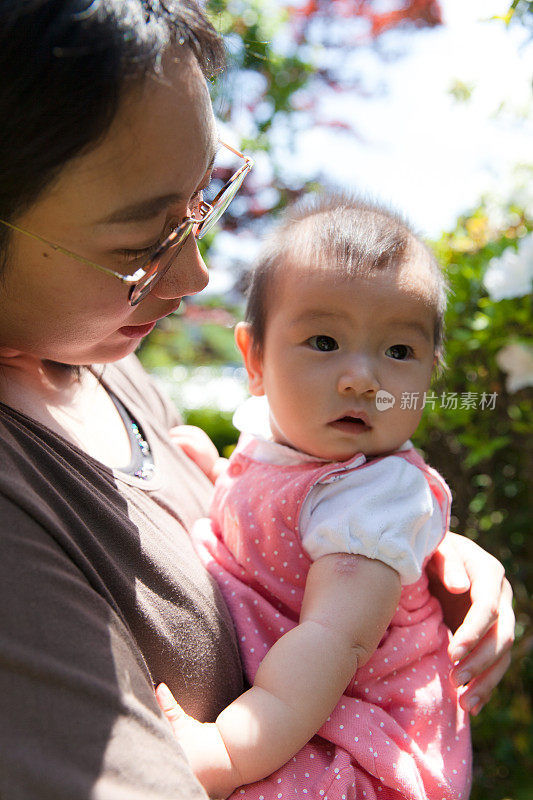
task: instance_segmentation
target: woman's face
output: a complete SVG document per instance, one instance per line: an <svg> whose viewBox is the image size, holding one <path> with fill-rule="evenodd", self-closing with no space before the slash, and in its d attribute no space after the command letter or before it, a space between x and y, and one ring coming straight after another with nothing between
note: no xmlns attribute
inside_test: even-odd
<svg viewBox="0 0 533 800"><path fill-rule="evenodd" d="M189 213L198 190L206 186L217 144L215 125L206 83L192 54L179 51L179 61L166 57L162 79L150 77L126 96L107 134L96 148L70 162L41 198L15 221L18 226L104 266L128 275L142 265L137 252L152 246ZM135 308L128 304L128 286L91 266L78 262L23 234L13 233L7 268L0 283L0 356L22 355L72 364L84 364L114 361L133 351L154 323L178 307L181 297L199 292L208 282L207 271L191 235L168 272Z"/></svg>

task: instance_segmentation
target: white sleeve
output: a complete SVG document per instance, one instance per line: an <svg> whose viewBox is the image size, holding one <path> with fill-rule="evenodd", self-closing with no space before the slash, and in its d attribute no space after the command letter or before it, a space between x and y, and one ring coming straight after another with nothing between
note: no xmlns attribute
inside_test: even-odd
<svg viewBox="0 0 533 800"><path fill-rule="evenodd" d="M335 482L315 485L304 502L300 518L300 528L303 546L311 559L315 560L324 555L339 552L357 554L382 561L395 569L400 575L402 585L412 583L420 577L425 559L435 550L445 532L445 523L439 506L422 471L401 457L390 456L348 473Z"/></svg>

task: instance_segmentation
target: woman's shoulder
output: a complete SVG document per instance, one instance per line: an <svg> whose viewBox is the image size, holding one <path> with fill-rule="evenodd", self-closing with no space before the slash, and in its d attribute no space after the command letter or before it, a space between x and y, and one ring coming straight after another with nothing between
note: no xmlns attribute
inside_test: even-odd
<svg viewBox="0 0 533 800"><path fill-rule="evenodd" d="M58 531L66 514L73 516L75 506L86 507L96 495L108 497L113 493L112 476L96 461L51 429L28 416L4 404L0 404L0 504L1 531L14 524L11 520L18 519L17 525L20 529L20 513L26 517L28 525L36 530ZM70 529L68 525L63 527L66 535Z"/></svg>

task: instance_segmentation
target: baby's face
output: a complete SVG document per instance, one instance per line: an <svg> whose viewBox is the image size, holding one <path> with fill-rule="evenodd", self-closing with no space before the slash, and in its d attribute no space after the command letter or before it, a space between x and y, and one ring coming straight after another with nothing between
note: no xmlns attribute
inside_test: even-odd
<svg viewBox="0 0 533 800"><path fill-rule="evenodd" d="M435 315L431 286L432 280L424 266L414 261L397 268L373 272L367 276L348 277L335 270L306 266L292 266L279 270L268 311L266 333L260 364L260 379L254 390L256 394L266 393L271 411L271 425L275 440L316 456L333 460L346 460L359 452L371 456L393 452L411 436L420 421L424 393L429 387L434 361L433 335ZM405 403L405 398L418 397L418 403Z"/></svg>

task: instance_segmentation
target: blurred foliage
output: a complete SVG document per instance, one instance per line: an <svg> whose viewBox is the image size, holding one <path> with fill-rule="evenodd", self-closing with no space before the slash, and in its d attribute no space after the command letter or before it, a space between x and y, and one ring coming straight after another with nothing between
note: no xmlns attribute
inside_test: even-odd
<svg viewBox="0 0 533 800"><path fill-rule="evenodd" d="M462 103L468 102L471 99L474 88L474 84L465 82L456 78L450 87L449 92L456 101Z"/></svg>
<svg viewBox="0 0 533 800"><path fill-rule="evenodd" d="M439 397L457 393L459 408L445 408L441 402L426 408L421 425L413 438L430 463L444 475L453 492L453 527L476 541L502 562L514 589L517 624L517 638L512 665L494 697L478 718L472 719L475 779L472 800L525 800L533 797L533 720L531 704L533 685L533 636L532 632L533 548L531 502L533 495L533 399L530 387L511 394L507 391L505 377L496 360L498 352L512 341L533 341L532 295L493 302L481 283L489 260L515 244L518 238L532 228L517 209L508 209L511 222L503 231L493 232L484 207L459 221L456 230L435 243L436 254L448 273L451 288L447 316L446 371L434 382L433 393ZM496 393L495 409L479 407L483 392L488 397ZM461 399L471 392L478 407L461 408Z"/></svg>
<svg viewBox="0 0 533 800"><path fill-rule="evenodd" d="M199 364L204 365L237 362L239 358L233 335L233 326L240 317L240 312L233 308L220 308L222 300L216 299L203 306L183 305L179 313L161 320L150 336L144 339L137 353L147 369L153 371L179 364L186 366Z"/></svg>
<svg viewBox="0 0 533 800"><path fill-rule="evenodd" d="M533 32L533 0L513 0L508 11L505 19L507 23L514 21L520 21L520 23L526 26Z"/></svg>
<svg viewBox="0 0 533 800"><path fill-rule="evenodd" d="M306 84L313 67L296 53L286 54L276 50L273 43L276 34L289 19L288 11L265 0L235 0L231 3L224 0L208 0L207 8L214 25L225 38L227 43L229 74L251 70L264 78L261 95L250 99L248 108L254 115L255 127L254 134L246 144L254 150L268 148L269 144L264 135L269 129L276 114L293 110L291 99L295 92ZM219 118L226 119L232 116L234 99L228 91L228 85L223 79L214 85L213 102ZM260 103L263 109L257 109Z"/></svg>
<svg viewBox="0 0 533 800"><path fill-rule="evenodd" d="M195 425L203 429L209 436L216 445L219 452L223 457L229 457L235 446L238 434L232 423L233 412L226 412L211 408L188 409L185 414L185 422L190 425Z"/></svg>
<svg viewBox="0 0 533 800"><path fill-rule="evenodd" d="M447 271L451 288L447 318L447 368L433 384L434 408L428 404L414 440L431 464L445 476L454 493L453 527L475 540L503 563L514 589L517 620L517 638L513 663L491 701L472 725L475 750L473 800L530 800L533 796L533 720L531 701L533 682L532 584L533 554L530 505L533 494L533 430L531 390L525 388L511 395L506 387L506 378L495 358L508 343L533 340L531 296L492 302L481 282L488 263L532 228L519 208L507 208L508 223L495 230L484 206L458 221L457 227L434 244L438 256ZM441 24L439 4L428 0L395 3L392 11L384 12L384 3L367 0L307 0L284 7L270 0L207 0L206 4L216 27L225 37L229 54L229 72L212 87L217 117L241 131L243 150L268 153L276 201L264 204L254 171L244 184L238 199L222 218L224 230L261 232L261 223L303 193L316 189L320 175L311 175L298 186L286 179L283 164L277 162L271 136L275 120L283 120L288 141L294 124L328 124L314 117L316 99L322 91L353 91L358 85L344 82L342 52L354 47L362 28L350 26L348 16L365 18L363 38L376 40L385 30L402 25L417 27ZM176 365L240 363L231 328L242 312L238 291L230 301L215 298L202 306L184 304L181 314L160 322L138 353L147 368L158 371ZM182 409L186 422L204 427L223 455L228 455L237 437L230 414L213 408ZM504 21L532 24L533 2L514 0ZM243 99L242 75L255 75L261 88ZM471 87L458 81L450 90L458 101L467 101ZM338 49L341 58L314 59L317 47ZM215 230L200 244L206 258L217 234ZM481 408L480 398L495 396L495 407ZM457 407L442 401L456 393ZM464 397L476 395L477 403L461 402Z"/></svg>

